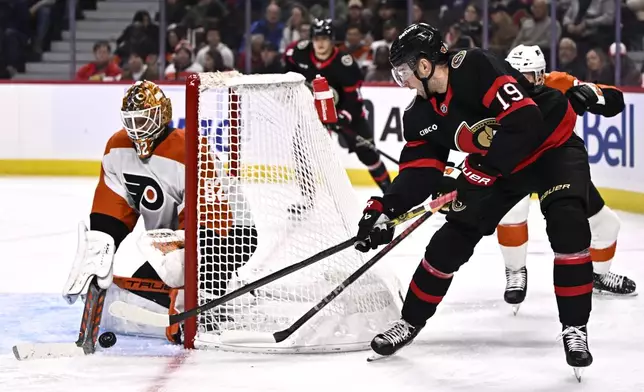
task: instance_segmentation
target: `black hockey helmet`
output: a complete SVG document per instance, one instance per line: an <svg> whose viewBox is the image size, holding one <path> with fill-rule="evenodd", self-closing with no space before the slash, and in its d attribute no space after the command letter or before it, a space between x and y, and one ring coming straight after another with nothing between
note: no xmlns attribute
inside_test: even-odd
<svg viewBox="0 0 644 392"><path fill-rule="evenodd" d="M334 38L334 31L331 19L316 19L313 24L312 29L312 37L323 36L329 37L332 41Z"/></svg>
<svg viewBox="0 0 644 392"><path fill-rule="evenodd" d="M389 59L393 68L392 71L394 77L399 84L404 83L400 76L402 76L394 71L398 68L406 64L411 72L425 84L433 75L436 64L445 64L448 60L448 53L447 46L443 43L440 32L432 26L426 23L417 23L409 26L395 39L391 46ZM417 70L418 61L422 58L429 60L433 65L431 73L428 77L422 78L418 75Z"/></svg>

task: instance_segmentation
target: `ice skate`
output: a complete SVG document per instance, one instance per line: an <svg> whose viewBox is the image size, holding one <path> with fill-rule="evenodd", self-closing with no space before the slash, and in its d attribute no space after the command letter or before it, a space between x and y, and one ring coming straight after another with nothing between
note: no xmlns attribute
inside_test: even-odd
<svg viewBox="0 0 644 392"><path fill-rule="evenodd" d="M637 295L635 282L624 275L620 275L610 272L603 274L597 274L593 273L593 291L595 294L621 296L635 296Z"/></svg>
<svg viewBox="0 0 644 392"><path fill-rule="evenodd" d="M375 336L371 343L371 348L376 354L368 359L369 362L390 356L394 354L403 347L411 343L423 327L424 326L413 326L403 319L401 319L394 322L388 330Z"/></svg>
<svg viewBox="0 0 644 392"><path fill-rule="evenodd" d="M527 269L524 265L521 269L514 271L506 267L505 271L506 277L506 287L504 297L505 302L512 305L514 315L516 315L520 307L526 296L527 288Z"/></svg>
<svg viewBox="0 0 644 392"><path fill-rule="evenodd" d="M581 381L582 370L592 364L593 358L588 348L587 337L587 330L585 325L581 326L566 326L562 326L562 331L559 337L563 342L567 362L569 366L573 367L574 375L580 383Z"/></svg>

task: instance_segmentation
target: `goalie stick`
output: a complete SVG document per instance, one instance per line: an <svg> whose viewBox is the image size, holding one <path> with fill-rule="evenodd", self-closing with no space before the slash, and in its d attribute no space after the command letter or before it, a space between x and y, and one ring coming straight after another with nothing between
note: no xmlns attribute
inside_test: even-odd
<svg viewBox="0 0 644 392"><path fill-rule="evenodd" d="M110 314L116 317L137 323L161 327L166 327L186 320L232 300L240 296L315 263L352 246L355 240L355 236L343 242L322 251L302 261L282 269L248 284L221 297L184 312L172 315L153 312L135 305L119 301L113 302L109 308ZM433 209L437 203L442 205L454 199L456 195L455 191L420 206L387 222L388 226L393 227L405 222Z"/></svg>
<svg viewBox="0 0 644 392"><path fill-rule="evenodd" d="M17 360L22 360L52 358L79 356L91 354L95 352L106 292L98 286L96 278L92 278L86 297L78 338L75 343L30 343L18 344L13 347L13 352Z"/></svg>

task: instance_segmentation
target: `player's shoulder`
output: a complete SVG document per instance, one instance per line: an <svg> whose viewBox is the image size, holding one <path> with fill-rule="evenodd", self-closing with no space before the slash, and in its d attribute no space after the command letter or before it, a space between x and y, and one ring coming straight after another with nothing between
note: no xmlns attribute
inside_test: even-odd
<svg viewBox="0 0 644 392"><path fill-rule="evenodd" d="M421 97L417 96L414 99L406 109L403 115L403 136L406 141L412 141L425 140L429 134L437 130L438 128L434 110L429 102Z"/></svg>
<svg viewBox="0 0 644 392"><path fill-rule="evenodd" d="M497 59L492 56L491 54L484 50L479 48L474 48L470 49L467 49L451 52L449 56L449 65L451 69L458 69L467 70L474 69L486 63L495 62Z"/></svg>
<svg viewBox="0 0 644 392"><path fill-rule="evenodd" d="M291 43L285 50L285 57L298 57L304 54L308 54L312 47L312 44L310 40L301 40Z"/></svg>
<svg viewBox="0 0 644 392"><path fill-rule="evenodd" d="M334 62L342 67L357 67L357 64L353 56L348 52L342 49L336 47L337 53L334 59Z"/></svg>
<svg viewBox="0 0 644 392"><path fill-rule="evenodd" d="M153 155L173 160L183 165L185 161L185 129L174 128L168 135L155 149Z"/></svg>
<svg viewBox="0 0 644 392"><path fill-rule="evenodd" d="M554 71L547 74L545 78L545 85L549 87L554 88L560 91L565 92L571 87L579 83L579 80L573 76L565 72Z"/></svg>
<svg viewBox="0 0 644 392"><path fill-rule="evenodd" d="M122 128L114 133L108 140L106 144L105 151L106 156L112 149L125 148L133 148L132 142L128 136L126 130Z"/></svg>

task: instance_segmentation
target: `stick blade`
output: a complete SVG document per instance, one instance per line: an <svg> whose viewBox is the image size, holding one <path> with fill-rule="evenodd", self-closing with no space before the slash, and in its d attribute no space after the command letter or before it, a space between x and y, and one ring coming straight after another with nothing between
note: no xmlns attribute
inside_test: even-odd
<svg viewBox="0 0 644 392"><path fill-rule="evenodd" d="M135 305L130 304L120 301L114 301L109 308L109 312L112 316L132 322L147 325L161 327L168 327L170 323L169 315L153 312Z"/></svg>
<svg viewBox="0 0 644 392"><path fill-rule="evenodd" d="M86 354L83 348L78 346L74 343L26 343L13 346L13 352L16 359L20 361L36 359L41 359L83 356Z"/></svg>
<svg viewBox="0 0 644 392"><path fill-rule="evenodd" d="M272 334L267 332L259 332L237 331L232 331L223 331L220 335L220 341L224 344L275 344L276 340L274 339Z"/></svg>
<svg viewBox="0 0 644 392"><path fill-rule="evenodd" d="M273 334L274 341L278 343L283 341L287 339L291 334L291 333L288 328L287 330L278 331L274 333Z"/></svg>

